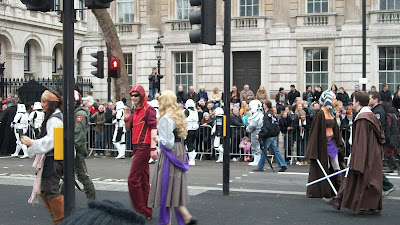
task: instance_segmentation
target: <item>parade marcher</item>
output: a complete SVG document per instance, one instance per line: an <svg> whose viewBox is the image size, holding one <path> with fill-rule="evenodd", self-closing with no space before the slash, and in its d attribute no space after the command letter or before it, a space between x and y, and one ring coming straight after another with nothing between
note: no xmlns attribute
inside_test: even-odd
<svg viewBox="0 0 400 225"><path fill-rule="evenodd" d="M36 176L31 197L28 202L31 203L38 203L37 196L38 194L41 198L45 206L50 213L53 219L53 223L57 224L61 223L64 217L64 199L63 195L60 195L59 188L60 180L63 174L63 161L59 160L54 160L54 128L63 126L62 116L63 104L63 100L60 94L53 90L47 90L42 93L41 100L42 108L45 113L45 117L38 140L33 140L26 136L21 136L21 142L27 146L28 146L27 152L31 157L36 155L33 167L37 170Z"/></svg>
<svg viewBox="0 0 400 225"><path fill-rule="evenodd" d="M160 110L160 117L158 127L159 136L155 136L153 140L159 143L161 148L160 157L153 177L148 204L150 208L160 207L159 224L171 224L171 216L172 208L175 208L178 224L197 224L197 222L188 211L185 205L188 198L187 180L185 171L189 170L189 165L184 146L182 140L186 138L187 132L187 127L185 117L180 107L177 103L176 96L171 90L164 90L159 97Z"/></svg>
<svg viewBox="0 0 400 225"><path fill-rule="evenodd" d="M27 146L22 143L20 139L21 137L22 136L27 134L29 123L29 116L26 111L26 108L24 104L18 104L17 107L17 112L11 125L14 128L14 132L16 140L16 149L15 153L10 156L14 157L18 157L19 153L22 148L24 155L19 158L24 158L28 158L29 156L27 152Z"/></svg>
<svg viewBox="0 0 400 225"><path fill-rule="evenodd" d="M127 131L132 130L132 137L133 151L134 155L128 179L128 187L132 205L136 212L140 213L148 219L152 219L152 209L147 206L150 187L149 180L149 158L157 159L155 136L157 136L157 125L156 112L153 107L148 104L145 89L140 85L135 85L130 91L131 99L134 106L133 114L128 107L125 107L124 112L124 118L125 126Z"/></svg>
<svg viewBox="0 0 400 225"><path fill-rule="evenodd" d="M34 104L33 111L29 115L29 123L33 129L33 131L34 139L35 139L39 136L40 130L41 127L44 120L44 113L42 109L41 104L40 102L35 102Z"/></svg>
<svg viewBox="0 0 400 225"><path fill-rule="evenodd" d="M385 138L386 144L385 142L383 153L384 151L384 157L387 161L388 167L388 169L384 171L387 173L393 173L398 167L393 156L393 152L395 152L400 143L399 142L399 115L396 109L388 102L384 102L381 104L384 109L386 113L387 128L385 132Z"/></svg>
<svg viewBox="0 0 400 225"><path fill-rule="evenodd" d="M385 141L384 133L377 118L367 106L369 101L368 94L364 92L355 92L353 99L354 108L358 113L353 123L352 138L352 150L348 175L337 196L330 199L322 199L327 203L339 210L343 207L347 208L357 213L364 214L379 214L382 207L382 152Z"/></svg>
<svg viewBox="0 0 400 225"><path fill-rule="evenodd" d="M334 119L332 104L335 99L335 94L331 91L327 89L320 97L319 101L322 106L321 110L317 111L313 120L307 145L305 157L310 160L310 164L308 182L316 180L325 176L317 161L318 159L327 174L340 170L340 166L339 162L342 162L343 152L343 144L339 127ZM332 197L332 190L327 180L325 180L307 187L307 196L313 198ZM342 179L341 175L335 176L336 186L340 186Z"/></svg>
<svg viewBox="0 0 400 225"><path fill-rule="evenodd" d="M249 163L250 166L257 166L260 160L261 156L261 152L260 143L257 138L257 136L261 129L263 125L263 118L264 116L262 103L258 100L252 100L249 104L250 109L252 116L248 119L249 123L249 124L246 128L246 132L250 132L251 146L252 153L254 158L253 162Z"/></svg>
<svg viewBox="0 0 400 225"><path fill-rule="evenodd" d="M280 131L278 123L277 112L276 108L272 108L272 103L267 100L264 104L264 109L266 112L263 119L263 126L257 137L258 138L263 140L265 152L271 147L276 159L277 164L280 168L279 172L283 172L287 170L287 165L277 146L278 138ZM258 164L256 169L253 169L253 171L263 171L267 155L266 156L263 150L261 153L261 158Z"/></svg>
<svg viewBox="0 0 400 225"><path fill-rule="evenodd" d="M377 91L372 91L368 93L369 95L369 101L368 105L371 109L371 110L375 115L379 121L381 125L384 132L387 130L388 126L386 118L386 113L384 109L380 103L380 95ZM385 195L389 194L389 193L395 189L394 185L389 181L385 175L384 173L383 176L383 190Z"/></svg>
<svg viewBox="0 0 400 225"><path fill-rule="evenodd" d="M17 105L13 99L10 99L7 103L7 108L4 110L0 119L0 151L0 155L5 155L9 156L16 148L16 140L14 132L12 127L10 126L12 123L16 114L17 109Z"/></svg>
<svg viewBox="0 0 400 225"><path fill-rule="evenodd" d="M116 159L123 159L125 158L126 144L126 130L124 121L124 110L125 106L122 101L118 101L116 104L116 116L114 120L112 121L115 126L115 129L113 134L113 138L112 140L114 145L118 152Z"/></svg>
<svg viewBox="0 0 400 225"><path fill-rule="evenodd" d="M88 200L96 200L96 194L94 186L89 176L85 161L85 159L88 155L86 146L87 142L87 136L89 129L89 121L90 123L89 115L89 111L81 106L82 101L81 96L78 91L74 90L74 95L75 109L74 114L75 120L74 141L74 145L76 153L75 160L75 170L78 180L78 181L82 183L84 187L84 191Z"/></svg>
<svg viewBox="0 0 400 225"><path fill-rule="evenodd" d="M195 104L193 100L189 98L186 102L185 107L186 105L186 110L184 110L184 113L186 117L187 127L188 134L185 140L185 144L187 147L187 149L189 157L189 165L195 165L195 161L196 153L194 149L195 144L198 132L199 124L199 119L197 110L195 108Z"/></svg>

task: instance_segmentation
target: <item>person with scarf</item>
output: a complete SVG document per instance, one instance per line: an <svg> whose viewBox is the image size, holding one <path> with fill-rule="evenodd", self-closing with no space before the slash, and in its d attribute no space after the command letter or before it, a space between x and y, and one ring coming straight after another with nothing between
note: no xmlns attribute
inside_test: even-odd
<svg viewBox="0 0 400 225"><path fill-rule="evenodd" d="M189 168L189 163L186 154L186 150L182 141L187 137L187 126L184 114L177 102L177 97L171 90L164 90L158 98L159 102L159 110L160 116L157 128L159 133L153 140L159 143L161 150L155 172L152 180L148 204L150 208L160 207L159 225L171 224L171 211L174 207L177 219L179 225L188 224L197 224L196 218L195 220L185 206L188 198L188 193L186 173Z"/></svg>
<svg viewBox="0 0 400 225"><path fill-rule="evenodd" d="M60 180L63 174L63 161L54 159L54 128L63 126L62 116L63 104L63 100L60 94L53 90L45 90L41 97L41 103L45 116L39 137L37 140L33 140L26 136L21 136L21 142L27 146L28 146L27 151L30 157L36 156L33 166L37 170L36 179L34 183L32 194L28 202L32 204L38 203L37 194L41 197L45 206L50 213L53 219L53 224L58 224L62 222L64 217L64 199L63 195L60 195L59 188Z"/></svg>
<svg viewBox="0 0 400 225"><path fill-rule="evenodd" d="M157 122L155 109L147 103L147 97L143 85L135 85L130 91L131 99L134 106L133 114L128 106L124 108L124 117L125 127L127 131L132 130L133 158L128 178L128 187L132 205L136 212L140 213L148 219L152 219L152 209L147 206L150 187L149 180L149 162L150 156L153 160L157 160L156 143L153 139L157 134Z"/></svg>
<svg viewBox="0 0 400 225"><path fill-rule="evenodd" d="M310 159L310 164L308 182L316 180L325 176L319 165L318 160L326 173L328 174L341 170L339 162L343 162L343 158L344 150L340 131L333 112L332 105L336 101L335 94L330 90L323 92L319 100L322 108L316 112L314 119L312 123L306 150L305 158ZM325 180L307 187L307 197L317 198L326 197L332 197L333 195L330 185L327 180ZM342 175L338 175L331 179L336 183L336 188L342 183Z"/></svg>
<svg viewBox="0 0 400 225"><path fill-rule="evenodd" d="M201 98L204 98L205 102L208 102L208 96L207 92L206 92L204 87L202 86L201 85L198 93L197 96L197 102L199 102Z"/></svg>

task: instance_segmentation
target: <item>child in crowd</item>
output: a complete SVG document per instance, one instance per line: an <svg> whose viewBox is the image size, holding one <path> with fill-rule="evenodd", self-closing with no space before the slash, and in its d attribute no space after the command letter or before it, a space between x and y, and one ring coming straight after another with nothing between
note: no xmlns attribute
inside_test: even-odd
<svg viewBox="0 0 400 225"><path fill-rule="evenodd" d="M242 120L245 126L247 127L249 124L248 120L251 115L250 110L251 109L246 109L245 114L242 118Z"/></svg>
<svg viewBox="0 0 400 225"><path fill-rule="evenodd" d="M244 155L244 161L246 162L250 160L250 145L251 147L250 139L246 136L242 138L241 141L239 145L239 147L243 149Z"/></svg>

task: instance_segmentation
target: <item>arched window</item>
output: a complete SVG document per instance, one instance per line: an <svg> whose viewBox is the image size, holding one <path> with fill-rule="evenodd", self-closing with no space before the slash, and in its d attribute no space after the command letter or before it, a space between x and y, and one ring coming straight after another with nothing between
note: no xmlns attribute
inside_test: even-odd
<svg viewBox="0 0 400 225"><path fill-rule="evenodd" d="M57 71L57 50L54 46L52 54L52 73L56 73Z"/></svg>
<svg viewBox="0 0 400 225"><path fill-rule="evenodd" d="M30 46L27 42L24 48L24 71L29 71L30 69Z"/></svg>

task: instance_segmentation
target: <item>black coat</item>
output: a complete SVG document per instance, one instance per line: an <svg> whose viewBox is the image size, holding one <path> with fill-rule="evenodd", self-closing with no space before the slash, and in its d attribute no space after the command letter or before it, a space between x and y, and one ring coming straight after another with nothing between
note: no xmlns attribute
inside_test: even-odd
<svg viewBox="0 0 400 225"><path fill-rule="evenodd" d="M347 106L350 101L351 103L351 101L348 94L345 91L342 95L342 93L338 93L336 94L336 98L337 100L342 102L343 104L343 106Z"/></svg>
<svg viewBox="0 0 400 225"><path fill-rule="evenodd" d="M233 128L232 131L232 137L234 137L239 138L241 134L240 131L242 129L237 127L244 126L244 124L240 116L240 115L231 114L230 119L230 124L231 126L235 126L237 128Z"/></svg>
<svg viewBox="0 0 400 225"><path fill-rule="evenodd" d="M300 94L296 89L295 92L291 92L291 90L288 94L288 100L290 105L292 105L295 101L296 97L300 97Z"/></svg>
<svg viewBox="0 0 400 225"><path fill-rule="evenodd" d="M155 76L154 74L150 74L148 78L149 82L149 89L158 88L156 89L160 90L160 81L163 77L163 75L161 75Z"/></svg>
<svg viewBox="0 0 400 225"><path fill-rule="evenodd" d="M319 99L322 94L322 92L315 91L314 94L314 101L317 101L317 103Z"/></svg>
<svg viewBox="0 0 400 225"><path fill-rule="evenodd" d="M281 117L279 121L279 126L281 133L286 134L288 130L287 130L290 125L291 125L291 121L289 117L283 118Z"/></svg>
<svg viewBox="0 0 400 225"><path fill-rule="evenodd" d="M14 132L10 125L14 119L15 114L16 116L17 107L15 106L11 106L13 107L8 107L2 114L1 118L0 119L1 123L0 124L0 155L8 155L13 154L16 148L16 140Z"/></svg>
<svg viewBox="0 0 400 225"><path fill-rule="evenodd" d="M386 92L382 90L379 92L381 97L381 101L386 102L391 102L392 100L392 98L390 90L387 90Z"/></svg>
<svg viewBox="0 0 400 225"><path fill-rule="evenodd" d="M400 109L400 98L398 98L394 97L392 101L393 108L394 106L396 109Z"/></svg>
<svg viewBox="0 0 400 225"><path fill-rule="evenodd" d="M179 92L178 90L177 95L177 102L183 104L187 103L186 102L186 100L185 93L183 91Z"/></svg>

